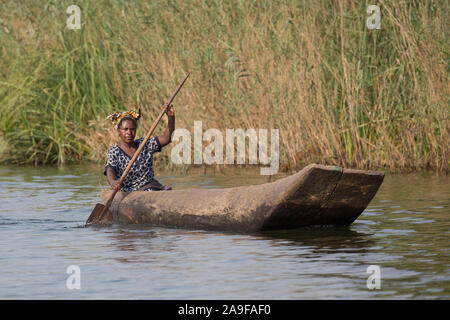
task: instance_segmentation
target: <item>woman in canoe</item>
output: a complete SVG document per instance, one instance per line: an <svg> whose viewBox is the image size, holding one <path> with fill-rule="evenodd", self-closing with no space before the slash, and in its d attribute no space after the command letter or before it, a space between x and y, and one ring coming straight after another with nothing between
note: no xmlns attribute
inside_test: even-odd
<svg viewBox="0 0 450 320"><path fill-rule="evenodd" d="M138 113L132 111L116 113L108 116L107 119L111 120L116 126L116 129L121 140L108 150L107 157L107 161L104 172L108 182L112 188L118 187L119 180L137 149L144 139L142 138L135 140L136 130L138 125L138 121L141 116L140 109ZM171 190L171 187L162 185L154 178L153 163L153 153L160 152L162 148L171 142L171 137L175 127L175 115L173 105L170 105L166 111L168 118L168 125L162 135L151 137L147 142L123 182L121 189L126 192L137 191L148 191Z"/></svg>

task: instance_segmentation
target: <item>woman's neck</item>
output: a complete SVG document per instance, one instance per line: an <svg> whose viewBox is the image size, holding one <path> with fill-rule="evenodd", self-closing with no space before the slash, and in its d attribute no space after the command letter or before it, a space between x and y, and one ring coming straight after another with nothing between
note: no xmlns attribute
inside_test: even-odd
<svg viewBox="0 0 450 320"><path fill-rule="evenodd" d="M123 147L131 149L134 149L135 145L135 142L134 141L129 143L122 141L120 141L119 144L122 148Z"/></svg>

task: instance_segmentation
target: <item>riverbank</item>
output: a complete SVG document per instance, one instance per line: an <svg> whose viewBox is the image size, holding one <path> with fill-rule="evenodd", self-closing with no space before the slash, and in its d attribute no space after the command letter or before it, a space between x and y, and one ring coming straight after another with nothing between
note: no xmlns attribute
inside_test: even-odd
<svg viewBox="0 0 450 320"><path fill-rule="evenodd" d="M447 173L449 168L448 79L447 63L448 47L445 24L446 1L433 1L378 3L381 10L381 29L368 29L367 24L369 2L337 1L287 1L275 4L271 1L232 1L204 2L199 0L185 1L119 2L78 0L81 11L81 30L71 30L66 27L68 1L39 3L34 1L3 1L0 7L0 162L22 164L61 164L90 161L103 164L107 149L117 139L114 129L105 119L108 113L119 110L142 108L144 114L140 130L141 136L151 126L161 107L185 73L192 72L191 78L176 99L177 127L193 131L194 120L201 120L205 129L280 129L280 171L295 171L313 162L355 168L394 171L432 170ZM170 147L159 156L157 165L169 169L177 169L170 159Z"/></svg>

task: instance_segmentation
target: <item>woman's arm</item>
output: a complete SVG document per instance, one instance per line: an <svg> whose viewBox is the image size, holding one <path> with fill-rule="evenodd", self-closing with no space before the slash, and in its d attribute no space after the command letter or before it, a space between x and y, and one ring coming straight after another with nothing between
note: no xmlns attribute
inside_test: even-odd
<svg viewBox="0 0 450 320"><path fill-rule="evenodd" d="M120 180L116 180L116 174L114 169L110 167L109 166L106 170L106 175L107 181L113 189L116 187L119 181Z"/></svg>
<svg viewBox="0 0 450 320"><path fill-rule="evenodd" d="M170 105L167 109L166 113L168 117L168 124L164 132L161 136L158 136L159 141L161 145L161 147L163 147L171 142L171 138L172 134L175 129L175 115L173 105Z"/></svg>

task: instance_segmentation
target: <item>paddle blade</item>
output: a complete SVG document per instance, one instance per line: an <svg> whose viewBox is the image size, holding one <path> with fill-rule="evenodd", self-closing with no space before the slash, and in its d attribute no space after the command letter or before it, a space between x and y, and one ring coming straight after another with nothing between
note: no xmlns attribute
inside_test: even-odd
<svg viewBox="0 0 450 320"><path fill-rule="evenodd" d="M112 214L109 210L105 208L105 206L101 204L96 204L93 210L88 218L86 222L86 226L94 224L107 224L112 223Z"/></svg>

